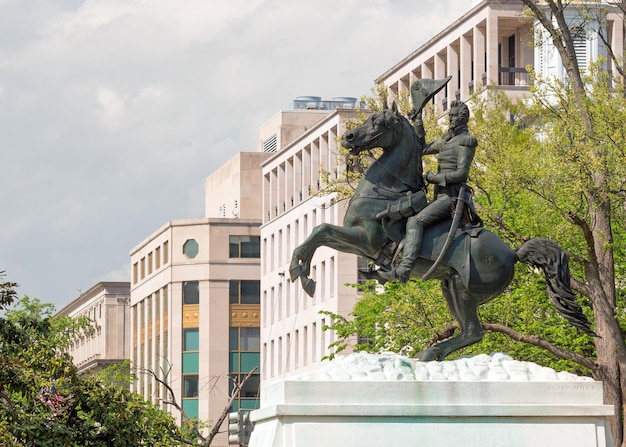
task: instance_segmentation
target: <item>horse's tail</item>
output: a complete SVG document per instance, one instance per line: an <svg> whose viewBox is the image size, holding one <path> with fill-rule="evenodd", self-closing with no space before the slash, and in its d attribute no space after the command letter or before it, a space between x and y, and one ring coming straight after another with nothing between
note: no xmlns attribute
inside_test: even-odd
<svg viewBox="0 0 626 447"><path fill-rule="evenodd" d="M549 298L559 314L575 327L592 336L598 336L590 327L590 322L582 312L582 308L577 301L574 293L571 288L570 283L569 256L557 244L547 239L535 238L526 242L517 250L516 255L518 260L543 270L546 280L546 286Z"/></svg>

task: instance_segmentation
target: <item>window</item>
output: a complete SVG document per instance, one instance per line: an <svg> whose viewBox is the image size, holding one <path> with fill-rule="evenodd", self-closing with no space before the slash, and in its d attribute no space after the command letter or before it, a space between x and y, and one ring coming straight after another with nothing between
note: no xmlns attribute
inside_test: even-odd
<svg viewBox="0 0 626 447"><path fill-rule="evenodd" d="M161 249L160 247L156 247L155 252L155 269L159 269L161 265Z"/></svg>
<svg viewBox="0 0 626 447"><path fill-rule="evenodd" d="M169 262L168 257L169 259L169 245L168 241L165 241L163 244L163 254L162 252L163 258L163 264L165 265Z"/></svg>
<svg viewBox="0 0 626 447"><path fill-rule="evenodd" d="M199 281L183 281L183 304L186 305L199 304Z"/></svg>
<svg viewBox="0 0 626 447"><path fill-rule="evenodd" d="M229 236L229 257L234 258L260 258L260 236Z"/></svg>
<svg viewBox="0 0 626 447"><path fill-rule="evenodd" d="M259 403L258 399L260 378L260 328L256 327L231 327L229 337L229 368L231 381L230 388L232 394L234 384L240 384L249 372L256 368L255 374L250 377L243 386L238 397L233 403L233 411L240 409L254 409L258 408Z"/></svg>
<svg viewBox="0 0 626 447"><path fill-rule="evenodd" d="M238 337L231 341L231 343L234 342L238 343L238 349L241 351L260 351L260 327L240 327L242 328L237 328L239 333ZM232 347L234 348L234 344Z"/></svg>
<svg viewBox="0 0 626 447"><path fill-rule="evenodd" d="M199 351L199 328L191 328L189 329L183 329L183 351Z"/></svg>
<svg viewBox="0 0 626 447"><path fill-rule="evenodd" d="M193 239L188 239L183 245L183 254L189 258L194 258L197 256L198 252L198 243Z"/></svg>
<svg viewBox="0 0 626 447"><path fill-rule="evenodd" d="M184 375L183 378L183 398L194 398L198 397L198 385L199 379L198 375Z"/></svg>
<svg viewBox="0 0 626 447"><path fill-rule="evenodd" d="M250 280L231 280L229 283L229 300L230 304L260 304L260 281Z"/></svg>
<svg viewBox="0 0 626 447"><path fill-rule="evenodd" d="M199 373L199 329L196 328L183 329L183 343L182 366L182 370L183 374L195 373Z"/></svg>

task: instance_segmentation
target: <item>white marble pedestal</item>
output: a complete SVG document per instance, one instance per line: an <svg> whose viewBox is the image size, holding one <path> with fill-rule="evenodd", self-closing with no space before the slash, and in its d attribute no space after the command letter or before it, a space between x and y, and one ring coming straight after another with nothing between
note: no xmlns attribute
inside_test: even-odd
<svg viewBox="0 0 626 447"><path fill-rule="evenodd" d="M606 417L612 414L614 408L602 404L602 384L590 379L551 370L531 363L515 361L501 354L479 356L455 361L421 363L396 355L374 355L360 353L334 360L312 374L279 380L261 389L261 408L250 415L255 424L249 447L421 446L496 447L613 447Z"/></svg>

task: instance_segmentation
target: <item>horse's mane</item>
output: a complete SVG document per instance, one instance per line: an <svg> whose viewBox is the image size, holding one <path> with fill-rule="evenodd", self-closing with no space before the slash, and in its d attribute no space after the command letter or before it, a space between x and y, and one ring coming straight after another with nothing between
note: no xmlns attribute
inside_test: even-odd
<svg viewBox="0 0 626 447"><path fill-rule="evenodd" d="M422 152L424 148L422 142L415 129L407 117L402 114L397 110L394 114L394 119L396 119L407 125L410 130L413 141L412 149L416 154L416 156L419 155L420 161L418 164L419 174L418 179L418 187L420 188L425 185L423 178L421 159Z"/></svg>
<svg viewBox="0 0 626 447"><path fill-rule="evenodd" d="M396 118L402 121L406 124L407 124L411 132L412 137L415 144L414 146L415 150L422 150L423 146L420 138L417 134L414 127L408 119L408 118L399 112L396 112Z"/></svg>

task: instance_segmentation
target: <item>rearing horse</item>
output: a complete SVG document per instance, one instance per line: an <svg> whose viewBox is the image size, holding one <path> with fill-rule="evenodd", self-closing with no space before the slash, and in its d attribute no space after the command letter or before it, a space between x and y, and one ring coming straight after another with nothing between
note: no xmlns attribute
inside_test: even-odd
<svg viewBox="0 0 626 447"><path fill-rule="evenodd" d="M325 223L315 227L307 239L294 250L289 270L291 281L301 279L304 290L312 297L316 285L309 277L312 257L318 247L325 246L341 251L366 257L385 269L389 268L390 257L388 251L394 231L390 231L375 215L409 192L424 191L425 184L422 174L422 147L412 126L398 111L395 102L391 109L385 107L382 111L374 114L363 124L348 132L342 137L342 144L354 156L363 151L379 147L383 150L382 156L376 159L361 179L349 203L342 227ZM460 325L461 334L429 347L418 355L421 361L442 360L450 353L480 341L484 335L478 316L478 306L491 300L502 293L512 281L515 262L520 261L542 269L546 278L548 296L559 314L576 327L590 335L595 335L570 287L568 260L566 253L555 243L545 239L530 239L516 251L510 248L494 234L483 228L465 227L460 229L448 253L430 277L440 280L443 295L451 313ZM449 220L425 228L420 255L413 268L411 276L422 276L431 266L441 250L450 227ZM405 220L395 222L397 232L403 232Z"/></svg>

